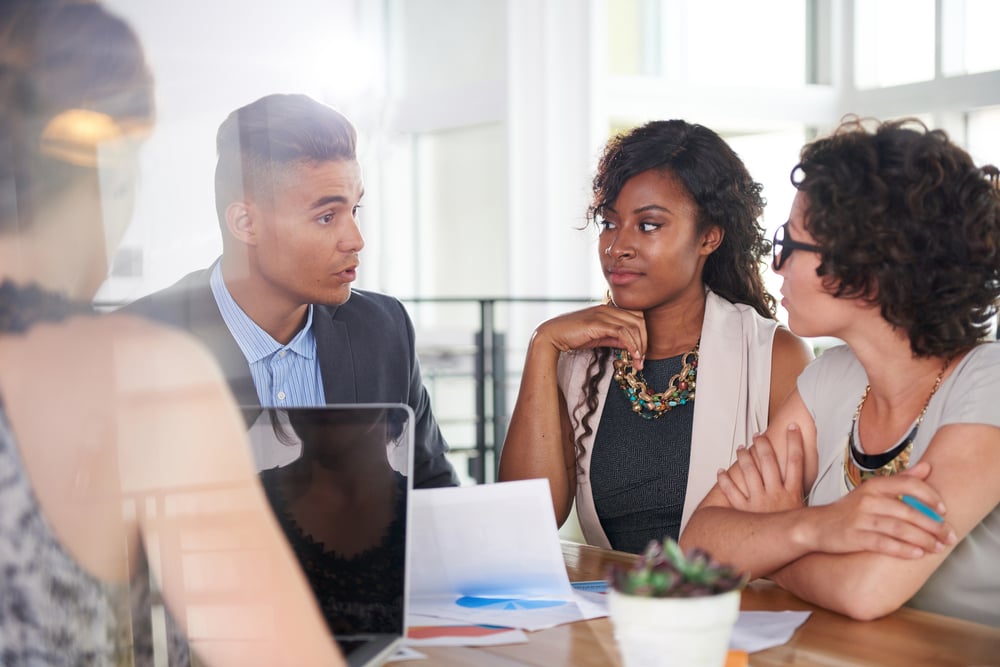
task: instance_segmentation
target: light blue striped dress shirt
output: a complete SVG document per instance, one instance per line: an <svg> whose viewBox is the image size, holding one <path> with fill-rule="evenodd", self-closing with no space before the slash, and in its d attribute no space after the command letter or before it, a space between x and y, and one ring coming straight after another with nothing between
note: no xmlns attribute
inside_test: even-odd
<svg viewBox="0 0 1000 667"><path fill-rule="evenodd" d="M306 324L287 345L280 344L252 320L233 299L221 276L221 263L215 263L210 276L210 285L221 315L248 362L252 377L261 405L267 407L317 406L325 404L325 394L316 352L317 346L312 326L313 318L313 306L309 304Z"/></svg>

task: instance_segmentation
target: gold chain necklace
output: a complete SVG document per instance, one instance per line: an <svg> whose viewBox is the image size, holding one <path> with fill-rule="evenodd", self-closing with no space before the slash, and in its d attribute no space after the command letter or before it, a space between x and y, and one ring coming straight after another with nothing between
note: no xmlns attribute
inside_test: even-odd
<svg viewBox="0 0 1000 667"><path fill-rule="evenodd" d="M618 351L613 363L615 380L626 394L634 412L647 419L656 419L675 408L695 401L695 392L700 339L691 350L683 355L681 370L671 378L666 389L658 393L651 392L642 374L634 368L631 356L623 349Z"/></svg>
<svg viewBox="0 0 1000 667"><path fill-rule="evenodd" d="M845 479L849 488L855 488L864 481L873 477L894 475L908 467L914 440L931 401L941 384L943 376L954 357L949 357L944 363L936 379L928 397L916 420L914 426L902 441L887 452L877 455L868 455L863 453L855 446L854 431L862 409L870 392L870 384L867 385L853 416L843 464Z"/></svg>

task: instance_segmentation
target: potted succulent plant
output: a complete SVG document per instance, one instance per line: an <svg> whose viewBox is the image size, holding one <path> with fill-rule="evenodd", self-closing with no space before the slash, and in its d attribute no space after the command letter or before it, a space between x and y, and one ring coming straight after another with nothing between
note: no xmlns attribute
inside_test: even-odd
<svg viewBox="0 0 1000 667"><path fill-rule="evenodd" d="M720 667L725 664L730 636L738 614L741 589L746 585L748 577L729 566L717 563L705 552L697 549L685 554L674 540L667 538L660 542L652 541L638 561L630 566L613 565L609 571L609 612L625 667L681 666L688 667Z"/></svg>

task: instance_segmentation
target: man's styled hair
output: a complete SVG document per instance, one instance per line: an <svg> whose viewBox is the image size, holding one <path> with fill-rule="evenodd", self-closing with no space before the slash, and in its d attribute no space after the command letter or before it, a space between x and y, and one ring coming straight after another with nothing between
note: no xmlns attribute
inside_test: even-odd
<svg viewBox="0 0 1000 667"><path fill-rule="evenodd" d="M347 160L356 160L356 131L348 119L332 108L301 94L272 94L259 99L232 112L220 126L217 136L217 150L218 160L215 175L216 206L220 224L225 225L225 210L230 203L251 198L261 201L271 201L281 179L290 168L310 163Z"/></svg>

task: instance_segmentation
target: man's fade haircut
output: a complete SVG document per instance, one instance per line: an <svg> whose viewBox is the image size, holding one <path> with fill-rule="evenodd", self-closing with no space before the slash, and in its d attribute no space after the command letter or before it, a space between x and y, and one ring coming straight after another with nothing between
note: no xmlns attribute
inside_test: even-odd
<svg viewBox="0 0 1000 667"><path fill-rule="evenodd" d="M261 201L270 202L282 176L292 167L310 163L356 160L356 130L348 119L336 110L303 94L273 94L261 98L232 112L220 126L217 136L217 163L215 175L215 191L217 214L221 225L225 225L225 210L230 203L251 198Z"/></svg>

